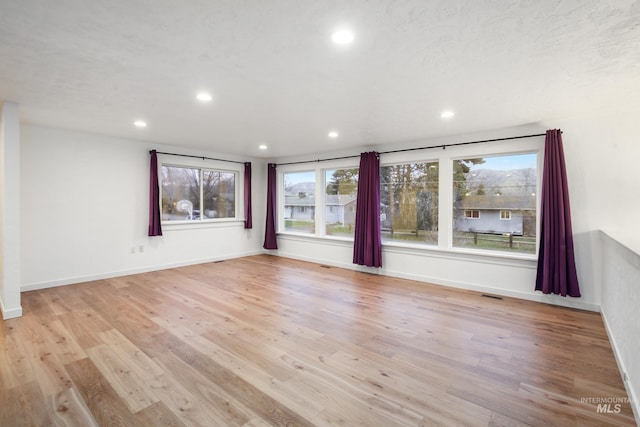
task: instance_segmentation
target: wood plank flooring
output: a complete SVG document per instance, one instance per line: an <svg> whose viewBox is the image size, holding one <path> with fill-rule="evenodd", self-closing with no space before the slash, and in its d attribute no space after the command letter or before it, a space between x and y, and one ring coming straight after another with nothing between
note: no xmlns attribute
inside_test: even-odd
<svg viewBox="0 0 640 427"><path fill-rule="evenodd" d="M620 413L601 413L583 398L627 397L599 314L507 298L496 300L471 292L263 255L23 293L24 317L0 322L0 426L304 426L576 426L635 425L629 403L622 404Z"/></svg>

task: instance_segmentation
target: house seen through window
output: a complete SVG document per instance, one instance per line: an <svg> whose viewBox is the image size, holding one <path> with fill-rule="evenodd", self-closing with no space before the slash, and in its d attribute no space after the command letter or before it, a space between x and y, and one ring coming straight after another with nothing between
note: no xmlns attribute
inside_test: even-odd
<svg viewBox="0 0 640 427"><path fill-rule="evenodd" d="M453 247L528 253L536 253L536 199L537 177L537 155L533 153L453 160Z"/></svg>
<svg viewBox="0 0 640 427"><path fill-rule="evenodd" d="M316 200L315 193L315 171L304 171L302 172L292 172L283 174L284 182L284 230L287 231L303 233L315 233Z"/></svg>
<svg viewBox="0 0 640 427"><path fill-rule="evenodd" d="M357 194L358 178L359 168L353 168L349 169L333 169L324 171L325 177L325 231L326 235L339 236L346 236L353 237L355 230L355 221Z"/></svg>

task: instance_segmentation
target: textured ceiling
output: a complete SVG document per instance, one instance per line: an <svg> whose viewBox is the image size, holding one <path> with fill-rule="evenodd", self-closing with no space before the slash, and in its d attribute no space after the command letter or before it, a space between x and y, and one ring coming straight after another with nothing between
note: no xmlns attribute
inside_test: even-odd
<svg viewBox="0 0 640 427"><path fill-rule="evenodd" d="M316 153L360 146L406 141L579 117L594 117L604 111L612 112L640 108L640 2L623 0L384 0L215 0L55 0L0 0L0 99L21 103L22 122L81 130L228 153L267 157ZM334 29L348 25L357 36L350 46L335 46L329 38ZM194 99L199 89L212 92L214 102L204 105ZM141 117L150 124L146 129L135 129L131 123ZM457 116L447 121L439 117L444 109L453 109ZM339 139L327 139L328 130L339 130ZM262 153L256 146L265 142L270 148Z"/></svg>

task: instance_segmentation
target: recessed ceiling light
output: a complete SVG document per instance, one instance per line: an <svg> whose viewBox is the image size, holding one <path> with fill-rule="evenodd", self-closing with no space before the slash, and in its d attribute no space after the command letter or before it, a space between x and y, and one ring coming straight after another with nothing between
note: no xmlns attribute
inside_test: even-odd
<svg viewBox="0 0 640 427"><path fill-rule="evenodd" d="M441 113L441 117L444 118L451 118L455 115L453 111L445 111Z"/></svg>
<svg viewBox="0 0 640 427"><path fill-rule="evenodd" d="M262 144L257 147L261 150L266 150L268 148L267 145L263 144Z"/></svg>
<svg viewBox="0 0 640 427"><path fill-rule="evenodd" d="M206 102L210 102L212 99L212 95L208 94L210 93L200 92L202 93L198 93L196 97L199 101Z"/></svg>
<svg viewBox="0 0 640 427"><path fill-rule="evenodd" d="M134 123L135 126L141 128L147 127L147 123L144 121L140 120L136 120Z"/></svg>
<svg viewBox="0 0 640 427"><path fill-rule="evenodd" d="M354 33L348 30L338 30L332 34L332 39L334 43L339 44L347 44L351 43L354 39Z"/></svg>
<svg viewBox="0 0 640 427"><path fill-rule="evenodd" d="M328 137L335 139L336 138L339 136L338 132L334 131L332 131L328 133Z"/></svg>

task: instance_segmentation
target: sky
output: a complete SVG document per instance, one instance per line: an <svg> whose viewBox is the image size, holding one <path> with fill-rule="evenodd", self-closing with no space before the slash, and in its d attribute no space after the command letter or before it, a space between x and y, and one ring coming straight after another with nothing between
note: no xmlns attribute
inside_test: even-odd
<svg viewBox="0 0 640 427"><path fill-rule="evenodd" d="M537 168L537 155L533 152L528 154L491 157L482 157L486 161L481 164L471 166L471 170L487 169L500 170L508 170L528 168Z"/></svg>
<svg viewBox="0 0 640 427"><path fill-rule="evenodd" d="M315 182L315 171L309 171L307 172L293 172L284 174L285 186L294 185L298 183L305 182Z"/></svg>
<svg viewBox="0 0 640 427"><path fill-rule="evenodd" d="M537 155L534 153L529 153L527 154L489 157L482 157L486 161L481 164L471 166L471 170L487 169L500 170L508 170L528 168L537 168ZM315 171L297 172L285 173L285 181L287 186L303 182L315 182Z"/></svg>

